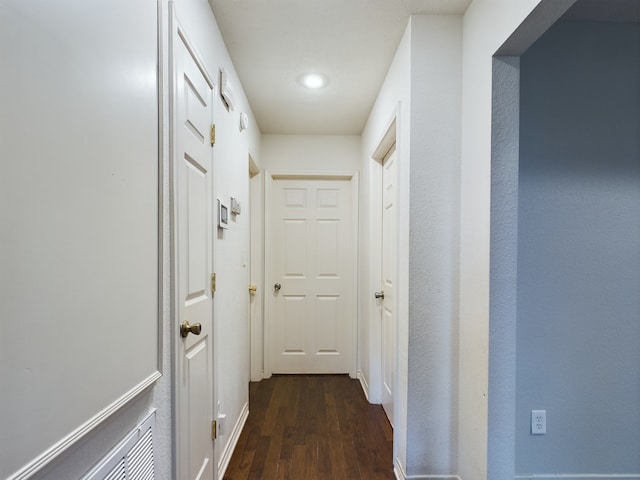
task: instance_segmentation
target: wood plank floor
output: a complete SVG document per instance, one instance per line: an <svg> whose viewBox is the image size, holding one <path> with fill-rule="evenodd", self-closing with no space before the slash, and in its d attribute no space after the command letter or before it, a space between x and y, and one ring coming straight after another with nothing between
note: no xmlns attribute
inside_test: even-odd
<svg viewBox="0 0 640 480"><path fill-rule="evenodd" d="M368 404L358 380L352 380L346 375L278 375L250 385L249 416L223 480L259 479L264 480L323 480L360 479L365 480L394 479L392 464L392 429L381 406Z"/></svg>

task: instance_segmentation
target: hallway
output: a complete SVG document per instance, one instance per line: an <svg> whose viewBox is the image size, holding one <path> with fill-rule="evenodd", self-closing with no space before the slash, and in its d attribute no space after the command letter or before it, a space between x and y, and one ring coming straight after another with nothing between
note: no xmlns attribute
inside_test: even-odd
<svg viewBox="0 0 640 480"><path fill-rule="evenodd" d="M250 384L250 414L223 480L260 479L266 480L279 479L393 479L392 462L392 429L381 406L369 404L364 396L360 383L344 375L277 375L265 380Z"/></svg>

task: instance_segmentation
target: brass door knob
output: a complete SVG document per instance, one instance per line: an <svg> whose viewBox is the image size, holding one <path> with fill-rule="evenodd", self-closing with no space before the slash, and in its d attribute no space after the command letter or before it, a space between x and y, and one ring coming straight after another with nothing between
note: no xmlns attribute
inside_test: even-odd
<svg viewBox="0 0 640 480"><path fill-rule="evenodd" d="M183 321L180 325L180 333L182 338L187 337L191 332L195 335L200 335L202 328L201 324L197 323L190 325L188 321Z"/></svg>
<svg viewBox="0 0 640 480"><path fill-rule="evenodd" d="M249 288L249 292L254 293L257 291L257 286L255 285L250 285Z"/></svg>

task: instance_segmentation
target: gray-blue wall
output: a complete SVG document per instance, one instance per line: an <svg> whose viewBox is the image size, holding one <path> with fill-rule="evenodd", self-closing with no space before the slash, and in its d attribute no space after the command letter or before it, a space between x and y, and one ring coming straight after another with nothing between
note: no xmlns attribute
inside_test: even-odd
<svg viewBox="0 0 640 480"><path fill-rule="evenodd" d="M640 474L640 228L639 87L640 37L638 24L559 22L521 57L521 127L518 225L516 467L518 473L592 473ZM531 409L547 409L547 435L533 437L529 432Z"/></svg>

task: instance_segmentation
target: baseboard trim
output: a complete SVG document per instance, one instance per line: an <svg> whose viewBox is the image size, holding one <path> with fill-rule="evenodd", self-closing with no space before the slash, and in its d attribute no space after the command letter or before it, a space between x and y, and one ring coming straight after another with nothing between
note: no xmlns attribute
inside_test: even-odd
<svg viewBox="0 0 640 480"><path fill-rule="evenodd" d="M622 480L620 479L629 480L640 480L640 474L586 474L517 474L515 477L516 480Z"/></svg>
<svg viewBox="0 0 640 480"><path fill-rule="evenodd" d="M458 475L414 475L408 476L400 460L396 457L394 464L394 474L397 480L462 480Z"/></svg>
<svg viewBox="0 0 640 480"><path fill-rule="evenodd" d="M231 435L225 447L219 462L218 465L218 479L222 479L227 469L241 434L249 415L249 407L248 403L245 403L238 419L235 425Z"/></svg>
<svg viewBox="0 0 640 480"><path fill-rule="evenodd" d="M366 400L370 403L371 403L369 399L369 387L366 379L362 371L358 369L357 373L357 377L360 382L361 387L363 390Z"/></svg>

